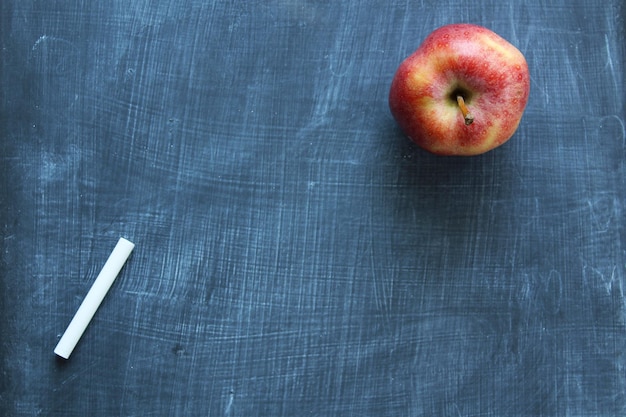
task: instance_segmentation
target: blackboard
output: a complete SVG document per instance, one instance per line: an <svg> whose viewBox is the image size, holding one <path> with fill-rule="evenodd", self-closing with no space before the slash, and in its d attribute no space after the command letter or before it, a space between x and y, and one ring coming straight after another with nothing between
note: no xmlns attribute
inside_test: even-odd
<svg viewBox="0 0 626 417"><path fill-rule="evenodd" d="M2 234L0 260L0 415L12 416L626 416L626 308L624 295L626 260L626 148L624 94L625 9L622 1L503 2L360 0L340 1L6 1L0 7L0 223ZM531 74L530 100L518 131L506 145L475 158L438 157L418 149L401 133L388 110L387 95L394 70L434 28L458 21L486 26L517 46L526 56ZM69 360L57 359L52 350L119 237L133 241L137 246Z"/></svg>

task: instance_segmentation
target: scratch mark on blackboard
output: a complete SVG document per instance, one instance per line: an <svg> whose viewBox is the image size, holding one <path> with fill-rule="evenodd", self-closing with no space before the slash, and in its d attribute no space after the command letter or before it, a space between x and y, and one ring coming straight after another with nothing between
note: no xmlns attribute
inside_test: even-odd
<svg viewBox="0 0 626 417"><path fill-rule="evenodd" d="M44 42L52 41L53 42L57 42L68 45L74 49L76 50L77 49L75 45L71 42L65 39L57 37L45 35L45 34L41 36L37 39L37 40L33 45L31 49L32 52L36 51Z"/></svg>
<svg viewBox="0 0 626 417"><path fill-rule="evenodd" d="M458 416L461 417L462 417L462 414L457 403L455 403L457 402L453 403L453 405Z"/></svg>
<svg viewBox="0 0 626 417"><path fill-rule="evenodd" d="M623 120L616 114L605 116L600 119L600 128L607 128L607 124L608 126L613 119L619 125L615 127L619 130L618 134L617 132L618 138L622 142L622 146L624 146L626 139L626 127Z"/></svg>
<svg viewBox="0 0 626 417"><path fill-rule="evenodd" d="M119 404L120 408L120 415L123 415L129 384L128 382L131 377L131 370L133 369L132 365L130 361L133 356L135 345L135 336L139 327L139 321L140 303L141 302L137 301L132 321L133 325L130 333L131 341L130 347L128 350L128 356L126 370L124 374L123 381L123 388Z"/></svg>
<svg viewBox="0 0 626 417"><path fill-rule="evenodd" d="M41 43L45 41L48 37L47 35L42 35L34 44L31 50L34 51Z"/></svg>
<svg viewBox="0 0 626 417"><path fill-rule="evenodd" d="M614 68L612 56L609 39L607 34L604 35L605 41L605 45L607 58L606 60L605 69L609 68L610 72L610 75L614 85L615 91L619 91L617 82L616 77L615 69Z"/></svg>
<svg viewBox="0 0 626 417"><path fill-rule="evenodd" d="M76 66L80 52L76 45L65 39L47 35L44 34L38 38L32 46L29 58L29 62L35 65L39 72L54 75L66 75ZM66 96L71 97L72 93Z"/></svg>
<svg viewBox="0 0 626 417"><path fill-rule="evenodd" d="M94 361L94 362L86 366L79 371L73 373L66 378L61 381L60 386L63 386L78 379L82 377L96 367L100 366L100 361ZM62 388L53 388L53 393L58 391Z"/></svg>
<svg viewBox="0 0 626 417"><path fill-rule="evenodd" d="M533 85L537 86L543 95L545 100L545 104L548 105L550 104L550 99L551 99L550 95L545 87L535 78L531 75L531 81Z"/></svg>
<svg viewBox="0 0 626 417"><path fill-rule="evenodd" d="M351 31L349 22L356 17L356 11L349 6L348 9L342 9L340 21L342 23L338 28L338 33L335 38L335 42L329 55L329 70L333 77L343 78L349 73L353 65L353 56L351 56L350 52L353 48L345 46L350 43L352 40L353 33Z"/></svg>
<svg viewBox="0 0 626 417"><path fill-rule="evenodd" d="M234 396L234 392L232 391L230 391L227 405L226 406L224 413L225 416L229 416L232 415L233 411Z"/></svg>
<svg viewBox="0 0 626 417"><path fill-rule="evenodd" d="M587 203L589 210L589 214L596 231L601 233L609 231L611 225L618 216L618 208L619 204L616 199L610 196L601 195L593 199L588 199Z"/></svg>
<svg viewBox="0 0 626 417"><path fill-rule="evenodd" d="M612 267L607 267L603 269L592 265L587 265L586 262L583 266L583 278L587 281L592 284L593 287L597 287L596 282L605 289L607 294L611 294L613 288L613 284L618 280L618 276L617 265L613 265ZM610 268L610 273L606 270Z"/></svg>

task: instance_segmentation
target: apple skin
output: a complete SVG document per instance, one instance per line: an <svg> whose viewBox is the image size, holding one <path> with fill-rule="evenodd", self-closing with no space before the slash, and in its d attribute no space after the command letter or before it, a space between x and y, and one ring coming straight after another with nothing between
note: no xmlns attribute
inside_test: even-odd
<svg viewBox="0 0 626 417"><path fill-rule="evenodd" d="M510 43L487 28L471 24L449 24L439 28L429 35L414 53L400 64L390 86L389 103L391 113L405 134L419 146L434 154L471 156L481 154L497 147L509 140L518 127L527 103L530 89L530 77L527 63L522 53ZM475 120L467 126L456 98L458 94L462 95L468 108Z"/></svg>

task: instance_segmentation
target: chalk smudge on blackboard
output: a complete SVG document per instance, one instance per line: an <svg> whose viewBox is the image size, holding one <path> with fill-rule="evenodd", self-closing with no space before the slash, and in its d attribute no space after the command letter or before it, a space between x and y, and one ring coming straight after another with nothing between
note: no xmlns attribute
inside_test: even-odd
<svg viewBox="0 0 626 417"><path fill-rule="evenodd" d="M62 75L71 73L71 70L77 66L79 55L79 51L75 44L65 39L44 34L36 40L31 49L30 61L34 63L41 73L46 73L54 75Z"/></svg>

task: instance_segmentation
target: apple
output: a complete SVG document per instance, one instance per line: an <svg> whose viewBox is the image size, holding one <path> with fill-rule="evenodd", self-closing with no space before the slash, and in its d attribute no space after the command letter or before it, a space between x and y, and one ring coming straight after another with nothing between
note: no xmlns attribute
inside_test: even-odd
<svg viewBox="0 0 626 417"><path fill-rule="evenodd" d="M527 63L522 53L513 45L489 29L471 24L450 24L437 29L428 36L415 52L402 62L395 73L390 89L389 104L392 115L404 133L419 146L432 153L442 155L478 155L500 146L511 138L519 124L528 100L530 85L530 77Z"/></svg>

